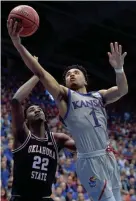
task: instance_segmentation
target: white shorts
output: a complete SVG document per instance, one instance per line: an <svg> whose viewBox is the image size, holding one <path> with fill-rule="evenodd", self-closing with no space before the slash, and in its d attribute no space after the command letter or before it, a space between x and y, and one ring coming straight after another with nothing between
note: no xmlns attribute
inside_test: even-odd
<svg viewBox="0 0 136 201"><path fill-rule="evenodd" d="M84 187L88 193L91 198L95 201L96 200L104 200L113 196L113 194L112 190L118 188L119 190L120 186L120 178L119 169L114 154L111 152L107 152L104 150L100 150L90 153L78 153L77 158L76 171L81 183Z"/></svg>

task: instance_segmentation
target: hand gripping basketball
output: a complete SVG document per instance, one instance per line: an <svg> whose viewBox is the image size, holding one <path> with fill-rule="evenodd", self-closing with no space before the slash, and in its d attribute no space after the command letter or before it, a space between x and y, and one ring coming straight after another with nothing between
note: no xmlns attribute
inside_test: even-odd
<svg viewBox="0 0 136 201"><path fill-rule="evenodd" d="M31 7L27 5L20 5L16 7L11 10L8 16L8 20L13 19L13 20L18 22L18 28L19 26L23 27L23 29L20 33L20 36L23 37L27 37L33 35L37 30L39 26L39 19L40 21L38 13Z"/></svg>
<svg viewBox="0 0 136 201"><path fill-rule="evenodd" d="M10 36L12 41L13 41L14 45L22 43L21 42L21 40L19 35L20 33L23 29L23 27L19 27L18 24L18 22L16 21L14 21L11 19L7 21L7 24L8 32Z"/></svg>

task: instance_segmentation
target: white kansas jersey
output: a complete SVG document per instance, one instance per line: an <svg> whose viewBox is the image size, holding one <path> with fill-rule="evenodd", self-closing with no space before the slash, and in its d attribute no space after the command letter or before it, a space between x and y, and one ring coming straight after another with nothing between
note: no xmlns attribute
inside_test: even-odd
<svg viewBox="0 0 136 201"><path fill-rule="evenodd" d="M85 153L103 149L105 149L109 143L109 141L107 129L107 117L104 105L103 99L100 93L98 92L91 92L87 94L81 94L72 90L69 89L68 94L68 107L67 112L64 118L63 117L63 122L67 127L76 143L77 151L81 153Z"/></svg>

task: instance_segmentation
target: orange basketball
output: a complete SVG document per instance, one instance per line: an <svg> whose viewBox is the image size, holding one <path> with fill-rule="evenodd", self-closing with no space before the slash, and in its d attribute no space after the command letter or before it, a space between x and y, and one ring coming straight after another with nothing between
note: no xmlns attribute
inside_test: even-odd
<svg viewBox="0 0 136 201"><path fill-rule="evenodd" d="M11 11L8 17L8 20L11 19L15 20L13 21L18 21L18 25L19 27L23 27L23 29L21 33L20 34L21 37L25 37L30 36L35 33L39 26L39 16L37 12L31 7L26 5L21 5L19 6L18 6L11 10Z"/></svg>

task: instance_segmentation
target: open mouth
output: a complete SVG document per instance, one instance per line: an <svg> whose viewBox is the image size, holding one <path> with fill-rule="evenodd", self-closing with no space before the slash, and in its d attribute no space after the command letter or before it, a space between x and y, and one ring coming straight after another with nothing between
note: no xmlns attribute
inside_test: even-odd
<svg viewBox="0 0 136 201"><path fill-rule="evenodd" d="M75 81L75 78L71 78L70 81Z"/></svg>
<svg viewBox="0 0 136 201"><path fill-rule="evenodd" d="M42 114L38 113L34 116L37 117L42 116L40 115Z"/></svg>

